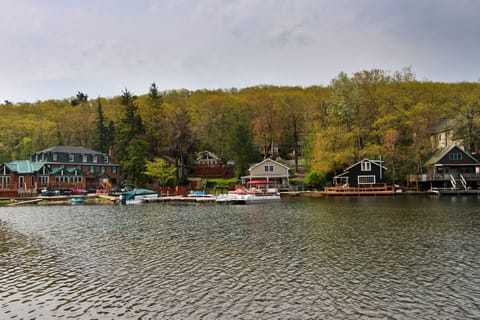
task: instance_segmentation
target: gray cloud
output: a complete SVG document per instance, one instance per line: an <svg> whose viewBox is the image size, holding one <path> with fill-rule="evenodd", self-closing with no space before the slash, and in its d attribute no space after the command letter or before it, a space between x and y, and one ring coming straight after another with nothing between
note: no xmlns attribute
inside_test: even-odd
<svg viewBox="0 0 480 320"><path fill-rule="evenodd" d="M57 0L40 1L28 0L6 0L0 3L0 10L5 13L0 21L0 41L5 44L0 52L0 100L27 101L42 99L70 97L80 90L92 97L118 95L126 87L138 94L146 92L153 81L162 89L183 88L219 88L240 87L262 84L299 85L326 84L341 71L349 73L372 68L398 70L405 66L412 66L419 79L426 78L436 81L477 81L480 71L476 60L479 44L480 19L475 16L480 10L480 1L420 0L388 1L382 0L338 1L304 0L295 1L279 0L244 0L240 1L224 0L111 0L74 2Z"/></svg>

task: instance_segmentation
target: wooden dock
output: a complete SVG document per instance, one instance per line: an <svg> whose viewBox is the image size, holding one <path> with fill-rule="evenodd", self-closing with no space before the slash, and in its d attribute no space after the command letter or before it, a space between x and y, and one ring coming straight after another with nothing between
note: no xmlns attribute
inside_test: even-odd
<svg viewBox="0 0 480 320"><path fill-rule="evenodd" d="M466 195L473 195L480 196L480 190L474 189L466 189L468 190L462 189L445 189L436 188L429 190L432 194L439 195L455 195L459 196Z"/></svg>
<svg viewBox="0 0 480 320"><path fill-rule="evenodd" d="M395 189L389 186L371 187L349 187L338 186L334 187L329 187L325 188L324 195L329 196L376 196L391 195L395 195Z"/></svg>
<svg viewBox="0 0 480 320"><path fill-rule="evenodd" d="M30 199L32 200L16 201L8 204L8 206L14 206L28 204L34 204L42 201L42 199Z"/></svg>

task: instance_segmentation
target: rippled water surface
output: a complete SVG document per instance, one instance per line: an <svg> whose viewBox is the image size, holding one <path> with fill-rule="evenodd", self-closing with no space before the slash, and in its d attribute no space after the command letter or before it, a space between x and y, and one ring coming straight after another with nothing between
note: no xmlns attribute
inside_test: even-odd
<svg viewBox="0 0 480 320"><path fill-rule="evenodd" d="M284 199L277 203L241 206L155 204L132 206L58 206L0 207L0 319L380 319L480 319L480 199L475 197L416 198L403 196L394 198Z"/></svg>

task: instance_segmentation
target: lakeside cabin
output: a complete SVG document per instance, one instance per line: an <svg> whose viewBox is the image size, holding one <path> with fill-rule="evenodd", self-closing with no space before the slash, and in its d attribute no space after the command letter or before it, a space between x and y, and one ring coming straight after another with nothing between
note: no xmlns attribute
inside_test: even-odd
<svg viewBox="0 0 480 320"><path fill-rule="evenodd" d="M387 168L383 166L383 161L379 160L372 160L365 158L343 170L345 171L333 178L334 187L326 187L324 191L325 195L387 195L394 194L395 192L394 188L387 186L384 174Z"/></svg>
<svg viewBox="0 0 480 320"><path fill-rule="evenodd" d="M250 181L258 180L265 181L269 184L273 184L279 189L289 189L289 167L270 158L267 158L262 161L258 163L252 165L249 169L249 176L241 176L241 181L242 185L246 185Z"/></svg>
<svg viewBox="0 0 480 320"><path fill-rule="evenodd" d="M413 184L417 190L462 190L464 191L480 189L480 162L473 156L458 145L454 144L437 150L424 165L424 173L417 175L409 175L408 180L409 184Z"/></svg>
<svg viewBox="0 0 480 320"><path fill-rule="evenodd" d="M225 163L215 154L211 152L207 151L203 151L198 153L197 157L194 164L194 173L196 177L209 178L231 178L233 175L233 160Z"/></svg>

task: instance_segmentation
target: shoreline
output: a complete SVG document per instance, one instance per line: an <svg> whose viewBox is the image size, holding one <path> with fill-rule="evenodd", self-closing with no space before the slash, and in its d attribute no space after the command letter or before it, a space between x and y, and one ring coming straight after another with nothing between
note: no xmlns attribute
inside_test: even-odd
<svg viewBox="0 0 480 320"><path fill-rule="evenodd" d="M83 196L42 196L11 199L13 198L0 198L0 207L6 206L57 205L114 205L118 204L119 196L112 196L97 194L92 194ZM480 190L442 190L441 192L435 191L408 191L392 193L361 193L353 194L340 192L335 194L329 193L322 191L287 191L279 193L282 198L300 197L301 198L325 198L366 197L408 196L480 196ZM157 202L185 202L208 203L216 202L217 203L224 203L224 201L213 201L217 198L172 196L162 196L150 199L153 201L145 201L146 203ZM71 198L83 198L84 200L80 203L73 202Z"/></svg>

